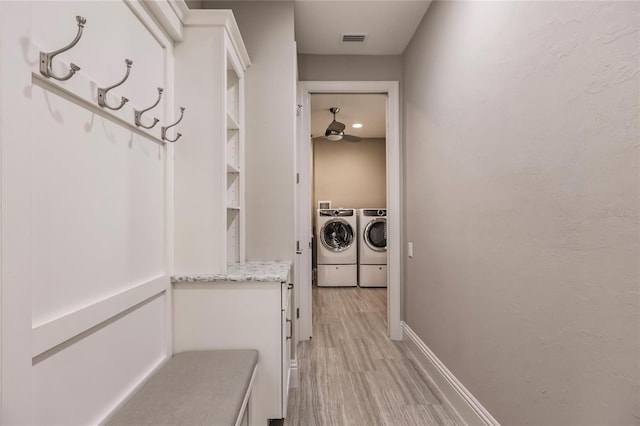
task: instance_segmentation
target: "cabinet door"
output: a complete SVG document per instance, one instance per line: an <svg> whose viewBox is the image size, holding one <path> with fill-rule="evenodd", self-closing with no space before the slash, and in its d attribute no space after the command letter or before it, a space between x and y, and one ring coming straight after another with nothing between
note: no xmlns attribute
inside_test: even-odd
<svg viewBox="0 0 640 426"><path fill-rule="evenodd" d="M174 286L173 298L174 342L174 351L230 349L249 348L259 350L258 372L251 399L251 422L255 425L267 425L267 419L282 418L282 360L283 352L281 342L286 340L285 320L282 302L282 284L278 282L269 283L261 282L231 282L214 284L184 283Z"/></svg>

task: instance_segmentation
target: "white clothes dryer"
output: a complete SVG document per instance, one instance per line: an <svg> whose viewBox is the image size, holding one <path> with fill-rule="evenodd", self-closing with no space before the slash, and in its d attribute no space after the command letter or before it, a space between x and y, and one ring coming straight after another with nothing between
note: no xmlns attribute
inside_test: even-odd
<svg viewBox="0 0 640 426"><path fill-rule="evenodd" d="M379 208L375 209L358 209L359 250L358 265L359 273L359 285L362 287L387 287L387 232L386 209Z"/></svg>
<svg viewBox="0 0 640 426"><path fill-rule="evenodd" d="M357 222L356 211L352 209L318 209L316 221L317 255L317 286L357 286L357 257L358 251Z"/></svg>

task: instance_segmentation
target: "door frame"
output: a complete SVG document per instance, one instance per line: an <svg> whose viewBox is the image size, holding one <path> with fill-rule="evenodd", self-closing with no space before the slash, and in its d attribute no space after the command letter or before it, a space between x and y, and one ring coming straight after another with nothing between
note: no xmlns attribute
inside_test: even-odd
<svg viewBox="0 0 640 426"><path fill-rule="evenodd" d="M399 96L399 83L395 81L299 81L298 86L298 101L301 111L296 143L298 152L296 169L299 177L297 188L298 193L296 210L297 222L296 236L303 250L299 250L295 258L295 264L300 314L298 321L298 340L307 340L312 337L312 304L311 257L310 253L312 208L311 203L311 180L310 95L320 93L387 94L386 117L386 155L387 243L388 262L387 269L387 311L388 335L393 340L402 340L401 317L401 162Z"/></svg>

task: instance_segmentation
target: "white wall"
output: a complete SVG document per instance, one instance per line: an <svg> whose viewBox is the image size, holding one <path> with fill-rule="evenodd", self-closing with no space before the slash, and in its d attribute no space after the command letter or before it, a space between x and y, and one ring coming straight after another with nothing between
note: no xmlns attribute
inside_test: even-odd
<svg viewBox="0 0 640 426"><path fill-rule="evenodd" d="M406 240L414 242L414 258L405 260L405 321L501 424L562 425L638 424L639 344L639 182L638 178L639 102L639 3L631 2L434 2L404 55L405 166L406 172Z"/></svg>
<svg viewBox="0 0 640 426"><path fill-rule="evenodd" d="M172 118L166 111L172 109L172 48L138 3L114 2L50 2L2 4L2 39L0 85L3 124L2 133L2 332L2 423L7 424L94 424L102 420L142 379L170 354L169 286L171 241L171 151L162 144L117 122L96 106L88 106L74 96L86 93L97 98L96 89L119 81L125 72L124 58L134 60L129 80L114 93L130 98L130 105L141 110L156 102L156 87L165 87L165 102L152 112L164 123ZM86 16L87 22L81 41L70 51L58 56L62 62L79 64L81 71L61 87L71 90L72 95L44 83L32 84L31 72L38 74L39 50L52 51L67 44L77 34L75 15ZM133 111L127 119L133 124Z"/></svg>
<svg viewBox="0 0 640 426"><path fill-rule="evenodd" d="M204 8L231 9L234 14L252 63L245 76L245 158L246 254L247 260L293 260L294 250L294 126L296 102L296 64L293 15L293 3L289 1L265 1L219 2L204 2Z"/></svg>

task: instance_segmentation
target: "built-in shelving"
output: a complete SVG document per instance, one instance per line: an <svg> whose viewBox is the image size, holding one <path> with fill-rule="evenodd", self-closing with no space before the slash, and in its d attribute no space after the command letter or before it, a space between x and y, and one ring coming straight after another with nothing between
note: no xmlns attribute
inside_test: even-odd
<svg viewBox="0 0 640 426"><path fill-rule="evenodd" d="M240 143L241 135L239 129L233 129L227 131L226 155L225 156L227 165L239 171L240 169Z"/></svg>
<svg viewBox="0 0 640 426"><path fill-rule="evenodd" d="M240 126L234 117L228 114L227 115L227 130L239 130L240 128Z"/></svg>
<svg viewBox="0 0 640 426"><path fill-rule="evenodd" d="M250 62L231 10L188 10L184 17L184 41L175 46L175 104L186 106L189 119L181 123L180 131L186 135L179 142L171 146L175 149L175 195L182 208L175 210L175 270L208 273L225 273L228 262L243 262L245 258L245 242L244 164L243 159L245 130L244 113L244 73ZM211 49L203 53L203 44Z"/></svg>
<svg viewBox="0 0 640 426"><path fill-rule="evenodd" d="M240 234L240 214L241 212L239 207L227 206L227 236L226 241L227 263L235 263L241 255L240 249L241 247Z"/></svg>
<svg viewBox="0 0 640 426"><path fill-rule="evenodd" d="M234 57L232 51L228 51L226 59L226 91L225 96L227 139L225 147L226 169L226 185L227 231L226 235L227 245L227 262L239 262L244 261L244 178L242 171L243 157L243 140L244 136L243 119L243 72L237 66L237 61Z"/></svg>

